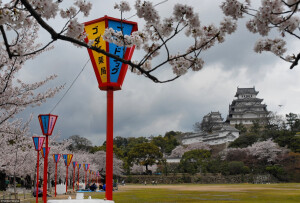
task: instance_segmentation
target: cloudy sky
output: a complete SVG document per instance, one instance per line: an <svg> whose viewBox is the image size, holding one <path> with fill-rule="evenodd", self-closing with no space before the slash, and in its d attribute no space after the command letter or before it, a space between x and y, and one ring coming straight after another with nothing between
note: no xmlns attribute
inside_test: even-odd
<svg viewBox="0 0 300 203"><path fill-rule="evenodd" d="M228 113L228 106L233 100L237 87L255 87L259 92L258 97L264 99L264 103L268 105L268 110L283 114L291 112L300 113L300 66L289 71L289 65L270 53L256 54L253 50L255 41L261 37L247 32L242 20L239 24L238 31L227 37L223 44L218 44L200 56L206 62L203 70L196 72L190 72L173 82L165 84L156 84L144 77L128 72L125 79L122 90L114 93L114 136L132 137L156 135L163 134L170 130L186 132L193 130L193 124L201 120L204 115L212 111L219 111L225 120ZM94 145L101 145L106 138L106 92L100 91L90 61L68 93L52 113L59 116L54 133L61 133L61 140L75 134L91 139ZM58 78L47 86L66 84L66 88L40 107L30 108L24 111L20 116L26 120L31 112L35 115L31 125L32 133L41 134L37 116L42 113L49 113L54 106L60 99L89 59L88 53L86 49L76 47L69 43L63 42L56 42L55 48L39 56L35 60L27 62L24 69L20 73L19 77L28 82L39 81L52 74L57 74ZM219 6L222 1L198 0L185 0L187 4L192 5L199 14L202 25L214 23L218 25L223 16ZM120 17L119 13L113 9L114 1L92 0L93 6L91 14L88 18L80 18L80 21L84 22L99 18L105 15L116 17ZM172 13L171 7L180 0L170 0L156 7L165 18ZM184 47L188 39L180 37L170 45L173 54ZM166 66L155 74L159 77L164 78L173 76L170 67ZM296 50L300 45L298 41L291 38L287 40L290 51ZM57 31L64 25L63 21L58 20L50 22ZM41 30L40 41L47 42L49 35ZM129 20L138 22L139 28L143 28L143 22L136 17L133 17ZM133 57L137 59L142 58L142 52L136 50ZM124 18L134 15L133 11L126 14ZM134 0L130 0L132 8ZM154 4L161 0L154 0ZM163 60L159 56L157 60Z"/></svg>

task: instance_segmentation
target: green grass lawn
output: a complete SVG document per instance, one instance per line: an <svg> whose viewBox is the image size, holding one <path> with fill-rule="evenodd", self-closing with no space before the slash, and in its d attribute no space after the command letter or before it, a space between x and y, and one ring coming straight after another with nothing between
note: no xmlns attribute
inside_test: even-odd
<svg viewBox="0 0 300 203"><path fill-rule="evenodd" d="M249 184L211 184L207 185L199 184L189 184L173 185L161 185L153 186L135 185L119 186L119 190L113 193L113 198L116 203L138 203L179 202L208 202L206 203L215 202L242 202L246 203L251 202L263 202L274 203L278 202L283 203L296 202L300 202L300 183L291 183L287 184L267 184L263 185ZM85 199L90 196L94 199L96 198L101 199L105 198L105 192L97 193L85 193ZM34 203L35 199L30 200L30 202Z"/></svg>

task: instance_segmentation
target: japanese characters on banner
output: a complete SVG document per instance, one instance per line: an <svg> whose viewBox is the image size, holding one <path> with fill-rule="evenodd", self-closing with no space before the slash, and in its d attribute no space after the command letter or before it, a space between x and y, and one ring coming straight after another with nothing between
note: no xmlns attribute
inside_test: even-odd
<svg viewBox="0 0 300 203"><path fill-rule="evenodd" d="M43 135L52 135L53 130L58 116L57 115L47 114L42 114L38 116L39 121L42 129Z"/></svg>
<svg viewBox="0 0 300 203"><path fill-rule="evenodd" d="M118 19L106 16L92 21L90 21L85 23L85 31L87 34L86 43L90 40L94 40L93 46L100 48L110 53L126 60L130 60L132 56L134 50L134 46L129 48L123 47L118 46L112 43L105 42L102 37L106 28L111 28L117 31L123 31L124 35L130 35L132 32L137 31L137 23L123 20L122 22ZM100 90L106 90L111 87L114 90L120 90L125 77L127 71L128 65L114 59L92 50L88 49L89 54L91 59L98 82Z"/></svg>
<svg viewBox="0 0 300 203"><path fill-rule="evenodd" d="M63 156L64 162L66 166L69 166L72 160L73 154L63 154Z"/></svg>

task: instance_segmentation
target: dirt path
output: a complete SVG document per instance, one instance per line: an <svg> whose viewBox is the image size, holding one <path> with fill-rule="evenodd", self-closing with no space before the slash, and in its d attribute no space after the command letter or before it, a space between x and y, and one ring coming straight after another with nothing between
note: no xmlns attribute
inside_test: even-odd
<svg viewBox="0 0 300 203"><path fill-rule="evenodd" d="M216 185L126 185L124 186L119 186L119 191L123 191L135 189L149 189L160 188L173 190L184 191L182 190L195 191L211 191L230 192L234 192L254 190L266 190L270 189L275 190L300 190L300 185L299 188L278 188L271 185L269 186L263 185L265 186L261 187L256 185L248 185L250 186L244 185Z"/></svg>

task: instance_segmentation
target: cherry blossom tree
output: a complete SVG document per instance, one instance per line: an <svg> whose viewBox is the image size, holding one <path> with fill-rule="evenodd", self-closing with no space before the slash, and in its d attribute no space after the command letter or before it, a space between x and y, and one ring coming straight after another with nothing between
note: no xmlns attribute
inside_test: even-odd
<svg viewBox="0 0 300 203"><path fill-rule="evenodd" d="M0 155L0 169L6 172L6 174L14 176L14 178L29 175L34 181L36 178L36 164L37 160L36 159L37 153L34 148L33 141L30 134L22 134L25 132L29 132L28 127L30 120L28 120L25 124L20 120L17 126L15 126L16 129L20 129L19 133L17 132L12 132L14 136L3 136L0 140L1 144ZM51 138L50 139L51 146L50 155L52 151L64 151L70 143L70 141L66 140L62 142L57 142ZM41 170L40 174L43 175L43 159L40 155L40 164ZM49 161L49 171L51 171L53 167L52 161ZM16 182L14 179L14 187L16 186Z"/></svg>
<svg viewBox="0 0 300 203"><path fill-rule="evenodd" d="M270 139L268 139L268 140L260 142L257 142L247 148L249 152L249 154L255 157L260 160L264 160L269 163L273 163L278 160L281 156L278 155L283 155L288 153L289 151L288 149L280 147L279 146L278 144L274 142Z"/></svg>
<svg viewBox="0 0 300 203"><path fill-rule="evenodd" d="M300 1L298 0L261 0L261 3L259 7L253 7L250 0L241 1L235 0L227 0L222 3L221 7L225 15L233 17L235 19L239 19L245 16L250 16L251 18L246 24L249 31L253 33L257 33L264 37L270 35L273 30L278 33L277 37L273 39L267 38L259 39L256 43L254 47L255 52L260 53L264 51L268 51L274 54L284 60L291 63L290 70L297 65L300 58L300 53L289 54L285 54L287 50L286 45L287 41L285 36L288 35L299 40L300 38L299 28L300 22L299 11L300 11L299 7Z"/></svg>
<svg viewBox="0 0 300 203"><path fill-rule="evenodd" d="M29 106L36 106L46 101L46 99L53 97L63 86L51 88L43 92L39 89L48 82L56 77L55 75L50 76L42 81L29 84L20 80L17 76L26 61L33 59L38 54L11 58L7 54L3 47L4 42L1 42L0 51L0 113L0 136L1 150L0 158L1 156L0 167L5 169L6 172L15 176L22 171L30 170L25 163L28 157L32 157L31 154L32 140L29 136L29 123L32 119L32 115L26 123L21 119L15 118L18 113L19 113ZM37 36L38 25L35 23L31 26L32 30L22 29L12 41L14 44L10 50L14 53L18 50L33 50L40 46L33 43ZM3 27L1 24L0 29L1 31ZM7 38L3 36L6 42ZM23 49L19 47L24 46ZM46 51L47 49L42 50Z"/></svg>
<svg viewBox="0 0 300 203"><path fill-rule="evenodd" d="M201 142L195 142L197 143L193 143L188 145L180 145L178 146L174 149L172 151L169 157L179 157L181 158L185 152L187 152L193 150L200 149L207 150L211 150L210 146L208 144Z"/></svg>
<svg viewBox="0 0 300 203"><path fill-rule="evenodd" d="M228 148L224 150L220 153L222 159L230 160L230 161L235 160L237 159L233 159L233 157L238 158L241 160L246 160L247 156L251 156L259 160L263 161L267 163L275 163L276 161L280 161L281 156L282 157L289 152L289 150L285 148L281 147L270 139L267 139L269 140L254 143L254 144L245 148Z"/></svg>

